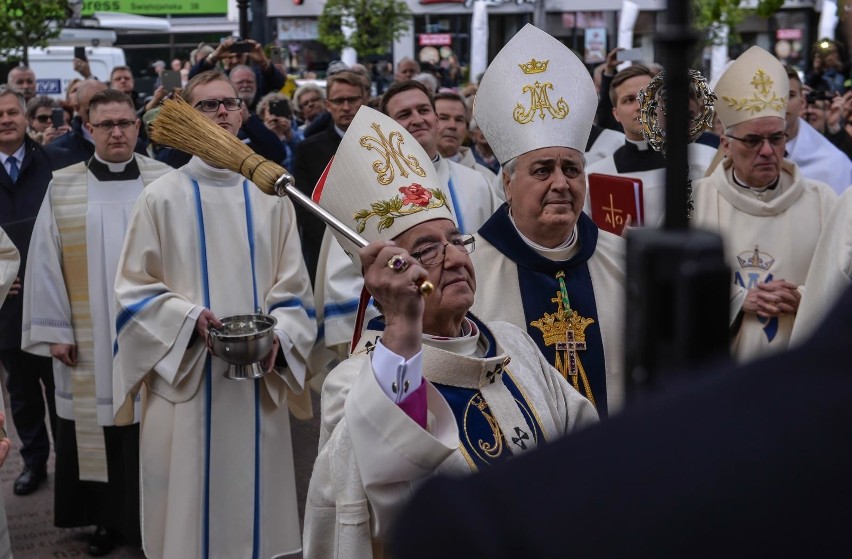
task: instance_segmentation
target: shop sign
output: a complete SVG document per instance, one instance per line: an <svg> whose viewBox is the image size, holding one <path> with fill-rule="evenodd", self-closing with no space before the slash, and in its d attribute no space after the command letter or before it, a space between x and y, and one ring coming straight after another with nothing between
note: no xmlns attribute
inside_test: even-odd
<svg viewBox="0 0 852 559"><path fill-rule="evenodd" d="M447 33L435 33L431 34L419 34L419 46L448 46L452 44L452 35Z"/></svg>
<svg viewBox="0 0 852 559"><path fill-rule="evenodd" d="M309 40L315 40L319 38L318 27L318 20L311 18L278 18L278 39L282 41Z"/></svg>
<svg viewBox="0 0 852 559"><path fill-rule="evenodd" d="M776 32L776 40L801 40L802 36L802 29L778 29Z"/></svg>
<svg viewBox="0 0 852 559"><path fill-rule="evenodd" d="M606 15L602 11L580 12L563 12L562 17L563 27L567 29L576 28L586 29L593 28L607 27Z"/></svg>
<svg viewBox="0 0 852 559"><path fill-rule="evenodd" d="M227 14L227 0L97 0L83 0L82 16L91 16L95 12L117 12L140 15L222 15Z"/></svg>

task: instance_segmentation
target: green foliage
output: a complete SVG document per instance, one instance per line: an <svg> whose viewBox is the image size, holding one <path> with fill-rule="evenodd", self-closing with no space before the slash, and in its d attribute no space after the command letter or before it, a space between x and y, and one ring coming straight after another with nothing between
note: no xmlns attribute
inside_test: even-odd
<svg viewBox="0 0 852 559"><path fill-rule="evenodd" d="M10 51L21 49L24 63L28 63L28 47L46 47L49 39L58 36L62 22L66 19L68 12L67 0L0 0L0 55L8 55Z"/></svg>
<svg viewBox="0 0 852 559"><path fill-rule="evenodd" d="M706 44L717 44L721 39L720 32L726 25L730 31L728 39L729 44L737 43L739 39L734 31L738 25L749 15L755 14L761 17L768 18L779 10L783 4L785 0L759 0L756 8L750 8L742 7L743 0L693 0L693 7L695 28L704 35Z"/></svg>
<svg viewBox="0 0 852 559"><path fill-rule="evenodd" d="M412 15L406 3L399 0L328 0L319 19L319 39L329 50L340 51L347 46L355 49L360 56L379 55L390 52L393 41L401 36L409 28ZM342 28L345 18L355 30L348 39L343 35Z"/></svg>

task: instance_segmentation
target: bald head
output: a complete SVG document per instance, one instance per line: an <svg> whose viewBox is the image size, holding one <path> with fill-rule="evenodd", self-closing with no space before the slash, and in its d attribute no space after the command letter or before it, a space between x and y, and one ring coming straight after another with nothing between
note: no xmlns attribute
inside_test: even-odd
<svg viewBox="0 0 852 559"><path fill-rule="evenodd" d="M76 91L77 114L81 117L83 124L89 123L88 113L89 103L92 97L100 91L107 89L107 85L97 80L84 80L78 87Z"/></svg>

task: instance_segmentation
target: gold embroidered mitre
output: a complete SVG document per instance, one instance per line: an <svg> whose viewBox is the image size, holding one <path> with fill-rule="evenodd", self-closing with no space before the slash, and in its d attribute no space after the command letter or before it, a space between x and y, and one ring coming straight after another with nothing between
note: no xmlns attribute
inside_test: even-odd
<svg viewBox="0 0 852 559"><path fill-rule="evenodd" d="M368 241L380 239L392 239L406 230L425 221L442 218L455 221L450 211L447 198L432 162L422 147L400 124L376 110L363 106L359 110L346 132L334 157L314 190L313 199L328 211ZM337 234L341 244L354 259L356 252L351 242Z"/></svg>
<svg viewBox="0 0 852 559"><path fill-rule="evenodd" d="M480 82L474 103L473 116L501 164L519 155L540 148L559 146L572 148L584 153L589 136L597 104L597 96L589 71L572 51L555 38L529 23L521 29L501 50L489 66Z"/></svg>
<svg viewBox="0 0 852 559"><path fill-rule="evenodd" d="M782 64L772 54L754 45L734 61L720 77L715 88L717 99L715 107L724 128L762 117L773 117L784 118L789 95L789 80Z"/></svg>

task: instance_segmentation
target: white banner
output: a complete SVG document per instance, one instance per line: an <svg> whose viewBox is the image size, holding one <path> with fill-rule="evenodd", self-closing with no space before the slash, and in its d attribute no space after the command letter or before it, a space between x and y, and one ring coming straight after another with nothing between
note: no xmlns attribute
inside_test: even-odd
<svg viewBox="0 0 852 559"><path fill-rule="evenodd" d="M487 2L484 0L474 0L471 23L471 41L470 72L469 81L476 82L480 74L484 72L488 64L488 43L489 31L487 7Z"/></svg>
<svg viewBox="0 0 852 559"><path fill-rule="evenodd" d="M823 0L821 13L818 28L818 40L824 38L835 39L835 31L838 23L837 8L836 0Z"/></svg>

